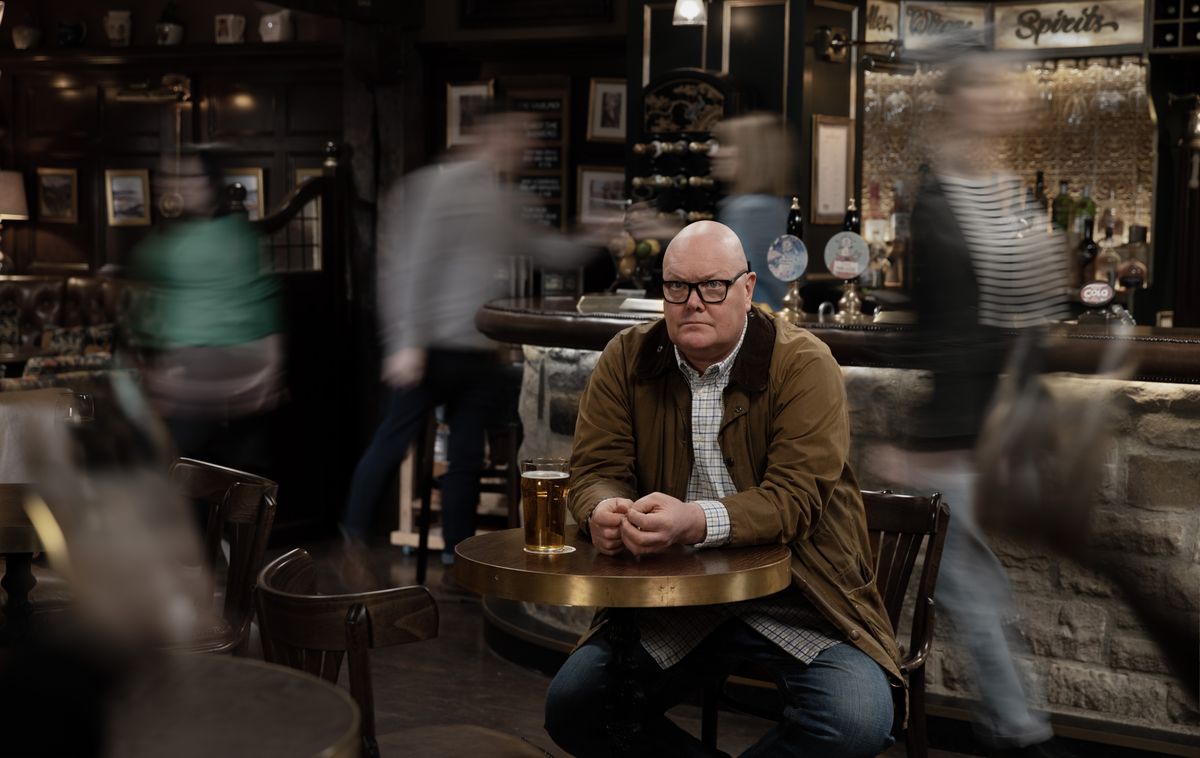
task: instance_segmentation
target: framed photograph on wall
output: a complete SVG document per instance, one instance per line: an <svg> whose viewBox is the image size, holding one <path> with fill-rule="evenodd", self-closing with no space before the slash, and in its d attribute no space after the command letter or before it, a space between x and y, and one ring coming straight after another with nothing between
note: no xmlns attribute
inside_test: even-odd
<svg viewBox="0 0 1200 758"><path fill-rule="evenodd" d="M262 168L229 168L224 170L225 183L227 187L239 182L247 192L244 203L249 219L253 220L262 219L265 194L264 173Z"/></svg>
<svg viewBox="0 0 1200 758"><path fill-rule="evenodd" d="M625 79L593 78L590 82L589 104L586 139L590 141L601 141L624 142L626 134L627 100Z"/></svg>
<svg viewBox="0 0 1200 758"><path fill-rule="evenodd" d="M145 226L151 224L151 215L149 197L149 169L110 169L105 171L105 185L108 222L109 226Z"/></svg>
<svg viewBox="0 0 1200 758"><path fill-rule="evenodd" d="M621 167L588 166L580 165L578 169L578 220L582 223L589 223L610 221L622 213L625 198L624 183L624 171Z"/></svg>
<svg viewBox="0 0 1200 758"><path fill-rule="evenodd" d="M847 117L820 115L813 115L811 182L812 224L839 224L843 221L848 201L853 192L854 120Z"/></svg>
<svg viewBox="0 0 1200 758"><path fill-rule="evenodd" d="M480 140L474 130L487 105L494 96L494 79L482 82L447 85L447 125L446 144L448 148L453 146L475 144Z"/></svg>
<svg viewBox="0 0 1200 758"><path fill-rule="evenodd" d="M51 168L41 167L36 169L37 179L37 199L38 213L37 218L39 222L73 224L78 222L78 185L77 170L69 168Z"/></svg>

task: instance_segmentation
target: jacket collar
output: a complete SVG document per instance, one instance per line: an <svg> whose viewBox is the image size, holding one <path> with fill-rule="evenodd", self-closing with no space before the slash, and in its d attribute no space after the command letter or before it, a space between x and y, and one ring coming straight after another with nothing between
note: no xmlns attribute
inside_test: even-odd
<svg viewBox="0 0 1200 758"><path fill-rule="evenodd" d="M772 320L761 313L758 308L752 307L748 314L748 322L742 346L730 372L730 383L736 383L749 391L761 391L767 388L770 362L775 340L775 326ZM668 335L664 318L655 323L649 331L637 357L635 375L640 380L652 379L672 370L677 370L673 347Z"/></svg>

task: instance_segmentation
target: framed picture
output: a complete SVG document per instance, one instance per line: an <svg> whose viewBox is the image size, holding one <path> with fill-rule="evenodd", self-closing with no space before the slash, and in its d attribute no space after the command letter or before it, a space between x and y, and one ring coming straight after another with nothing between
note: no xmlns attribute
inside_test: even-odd
<svg viewBox="0 0 1200 758"><path fill-rule="evenodd" d="M312 252L310 266L312 270L322 270L322 203L321 198L317 197L305 206L298 217L293 220L293 224L298 224L303 244L311 246ZM319 167L295 169L295 184L297 188L310 178L323 176L323 169Z"/></svg>
<svg viewBox="0 0 1200 758"><path fill-rule="evenodd" d="M812 224L839 224L843 221L848 199L851 197L853 182L854 120L846 117L813 115L811 180Z"/></svg>
<svg viewBox="0 0 1200 758"><path fill-rule="evenodd" d="M78 222L78 187L77 170L69 168L36 168L38 217L39 222L65 223L73 224Z"/></svg>
<svg viewBox="0 0 1200 758"><path fill-rule="evenodd" d="M590 141L603 141L624 142L626 134L627 100L625 79L592 78L590 82L589 104L586 139Z"/></svg>
<svg viewBox="0 0 1200 758"><path fill-rule="evenodd" d="M447 130L446 143L448 148L453 146L474 144L480 141L475 128L483 111L494 95L494 80L483 82L447 85Z"/></svg>
<svg viewBox="0 0 1200 758"><path fill-rule="evenodd" d="M578 220L582 223L605 222L621 214L625 198L625 180L623 168L617 167L590 166L580 165L578 169Z"/></svg>
<svg viewBox="0 0 1200 758"><path fill-rule="evenodd" d="M229 168L224 170L225 183L227 187L239 182L247 192L244 203L249 219L254 220L260 219L263 214L262 206L265 195L264 174L262 168Z"/></svg>
<svg viewBox="0 0 1200 758"><path fill-rule="evenodd" d="M105 182L108 222L109 226L145 226L151 223L149 196L149 169L110 169L105 171Z"/></svg>

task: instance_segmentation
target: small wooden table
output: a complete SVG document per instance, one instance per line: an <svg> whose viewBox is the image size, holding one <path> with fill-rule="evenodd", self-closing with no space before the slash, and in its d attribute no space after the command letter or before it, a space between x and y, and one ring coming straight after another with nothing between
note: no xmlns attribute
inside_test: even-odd
<svg viewBox="0 0 1200 758"><path fill-rule="evenodd" d="M572 553L545 555L525 554L523 529L513 529L478 535L457 544L456 580L468 588L485 595L550 605L595 606L611 609L607 632L612 646L613 664L620 673L619 691L609 719L610 747L614 754L629 754L641 728L635 705L643 700L636 674L639 664L636 653L641 638L632 609L721 604L757 598L787 589L791 582L789 549L782 545L764 545L744 548L696 549L677 546L664 553L638 559L628 555L608 556L598 553L589 540L572 525L567 531L566 543L576 548Z"/></svg>
<svg viewBox="0 0 1200 758"><path fill-rule="evenodd" d="M308 757L347 758L360 755L360 711L347 691L301 671L250 659L215 655L170 655L138 672L109 704L107 723L109 755L137 758L160 756L179 758L253 755L261 758Z"/></svg>
<svg viewBox="0 0 1200 758"><path fill-rule="evenodd" d="M32 555L41 548L36 531L24 512L23 502L27 485L0 484L0 553L5 557L5 571L0 583L7 595L4 607L4 627L0 634L6 642L19 642L27 637L29 620L32 609L28 596L36 582L32 572Z"/></svg>

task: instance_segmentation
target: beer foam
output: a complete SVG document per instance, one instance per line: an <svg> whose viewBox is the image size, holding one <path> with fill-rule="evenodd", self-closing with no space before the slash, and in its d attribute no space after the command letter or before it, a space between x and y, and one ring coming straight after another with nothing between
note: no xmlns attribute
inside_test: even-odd
<svg viewBox="0 0 1200 758"><path fill-rule="evenodd" d="M568 472L554 471L529 471L522 473L522 478L543 479L564 479L569 477Z"/></svg>

